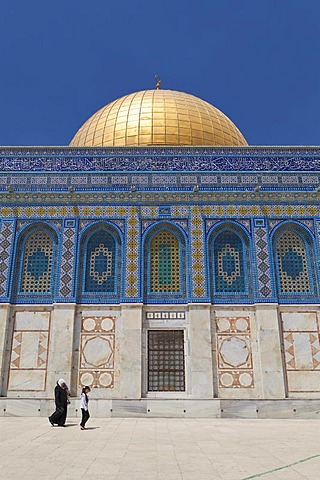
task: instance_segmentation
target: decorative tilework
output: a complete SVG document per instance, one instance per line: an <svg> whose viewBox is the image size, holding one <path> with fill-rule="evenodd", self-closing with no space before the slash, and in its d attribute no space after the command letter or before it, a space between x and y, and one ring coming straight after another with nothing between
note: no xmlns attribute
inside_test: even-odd
<svg viewBox="0 0 320 480"><path fill-rule="evenodd" d="M115 272L117 260L116 246L116 242L113 236L108 231L99 230L91 236L88 242L86 254L86 263L84 287L85 292L115 293L115 284L116 286Z"/></svg>
<svg viewBox="0 0 320 480"><path fill-rule="evenodd" d="M282 176L282 183L287 184L297 184L299 183L299 179L297 175L285 175L287 176Z"/></svg>
<svg viewBox="0 0 320 480"><path fill-rule="evenodd" d="M206 285L205 276L204 245L203 224L201 210L199 206L193 206L191 209L190 223L191 235L191 253L192 275L192 296L196 298L206 298Z"/></svg>
<svg viewBox="0 0 320 480"><path fill-rule="evenodd" d="M156 206L142 206L141 209L141 216L154 217L158 216L158 207Z"/></svg>
<svg viewBox="0 0 320 480"><path fill-rule="evenodd" d="M202 175L200 178L201 184L217 184L218 182L218 177L214 175Z"/></svg>
<svg viewBox="0 0 320 480"><path fill-rule="evenodd" d="M237 222L244 226L247 231L250 232L251 232L251 224L250 219L237 219Z"/></svg>
<svg viewBox="0 0 320 480"><path fill-rule="evenodd" d="M170 175L153 175L152 178L152 184L161 185L170 185L175 184L177 183L177 179L176 176Z"/></svg>
<svg viewBox="0 0 320 480"><path fill-rule="evenodd" d="M208 233L211 228L212 227L221 221L220 219L207 219L206 221L205 219L206 233Z"/></svg>
<svg viewBox="0 0 320 480"><path fill-rule="evenodd" d="M2 147L0 154L0 171L114 171L161 171L171 170L178 171L280 171L320 171L319 149L312 147L291 148L285 147L248 147L239 149L238 147L162 147L149 147L141 149L131 148L116 148L104 149L86 148L78 149L55 147Z"/></svg>
<svg viewBox="0 0 320 480"><path fill-rule="evenodd" d="M245 254L241 238L235 233L229 230L224 230L215 238L214 243L214 294L246 293L246 275L244 267L244 254Z"/></svg>
<svg viewBox="0 0 320 480"><path fill-rule="evenodd" d="M311 290L309 275L308 260L306 248L304 242L300 236L294 232L289 230L284 232L277 238L276 245L277 268L280 292L283 293L309 293Z"/></svg>
<svg viewBox="0 0 320 480"><path fill-rule="evenodd" d="M128 211L127 224L127 231L126 246L127 250L126 255L126 285L125 290L127 298L136 298L139 294L139 242L140 228L139 224L138 211L137 207L129 207Z"/></svg>
<svg viewBox="0 0 320 480"><path fill-rule="evenodd" d="M250 321L249 317L216 317L217 341L217 362L219 385L220 388L254 388L254 378L252 352L250 332Z"/></svg>
<svg viewBox="0 0 320 480"><path fill-rule="evenodd" d="M115 317L109 316L83 316L82 321L80 345L79 386L88 386L91 388L114 388L114 366L115 344Z"/></svg>
<svg viewBox="0 0 320 480"><path fill-rule="evenodd" d="M268 244L268 239L266 227L254 227L254 241L256 253L256 259L255 264L257 269L258 289L258 295L262 298L273 298L273 293L271 281L270 258Z"/></svg>
<svg viewBox="0 0 320 480"><path fill-rule="evenodd" d="M255 216L264 216L266 215L281 219L291 218L293 217L309 219L320 215L320 205L316 204L284 205L272 205L271 200L269 204L239 205L235 204L229 205L220 204L199 206L205 216L221 218L239 218ZM82 217L89 217L96 218L118 216L120 217L126 215L127 207L120 206L90 205L76 207L68 205L64 206L48 206L36 207L32 205L22 205L18 207L9 205L0 207L0 215L4 218L11 218L16 216L18 211L21 219L28 218L32 218L37 219L41 216L47 218L63 217L67 216L72 217L76 214ZM158 206L141 206L141 215L148 217L158 217ZM181 212L188 210L187 206L181 206ZM239 196L238 192L233 200L236 201ZM176 216L185 216L184 212ZM168 200L166 192L164 197ZM214 200L211 194L211 200ZM220 199L222 194L219 193ZM116 202L116 198L112 199ZM154 200L156 201L153 193Z"/></svg>
<svg viewBox="0 0 320 480"><path fill-rule="evenodd" d="M171 208L173 218L174 217L186 217L188 214L188 208L187 206L177 205L173 205Z"/></svg>
<svg viewBox="0 0 320 480"><path fill-rule="evenodd" d="M174 234L163 229L158 232L152 239L150 246L150 263L149 267L150 287L150 293L171 292L169 293L180 292L181 288L181 276L180 253L179 242L177 238Z"/></svg>
<svg viewBox="0 0 320 480"><path fill-rule="evenodd" d="M29 235L25 243L21 275L20 290L21 293L50 293L52 290L54 245L53 240L47 231L39 228Z"/></svg>
<svg viewBox="0 0 320 480"><path fill-rule="evenodd" d="M132 184L143 185L147 185L149 180L148 176L145 176L133 175L131 179Z"/></svg>
<svg viewBox="0 0 320 480"><path fill-rule="evenodd" d="M60 279L59 290L59 297L63 298L67 298L73 296L73 288L75 272L75 268L76 228L75 221L66 219L62 237L62 242L61 261L59 279Z"/></svg>
<svg viewBox="0 0 320 480"><path fill-rule="evenodd" d="M146 319L149 320L156 319L154 320L165 319L185 319L185 312L165 311L156 311L154 312L147 312L146 315Z"/></svg>
<svg viewBox="0 0 320 480"><path fill-rule="evenodd" d="M195 175L183 175L185 176L181 176L180 180L181 184L197 184L197 176Z"/></svg>
<svg viewBox="0 0 320 480"><path fill-rule="evenodd" d="M0 239L0 297L6 297L7 293L7 289L8 275L10 265L9 263L14 231L14 221L8 221L10 220L1 222Z"/></svg>

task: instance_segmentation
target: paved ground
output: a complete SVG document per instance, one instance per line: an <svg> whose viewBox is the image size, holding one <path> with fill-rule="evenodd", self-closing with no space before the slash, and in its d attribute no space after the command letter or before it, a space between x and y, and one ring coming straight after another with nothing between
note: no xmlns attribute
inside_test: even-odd
<svg viewBox="0 0 320 480"><path fill-rule="evenodd" d="M93 419L88 422L88 431L80 431L77 420L68 419L68 428L51 427L45 418L9 418L0 418L0 479L11 480L75 479L110 480L239 480L251 478L266 480L276 479L287 480L320 479L320 420L246 420L224 419L145 419L131 418ZM301 463L296 463L313 456L317 456Z"/></svg>

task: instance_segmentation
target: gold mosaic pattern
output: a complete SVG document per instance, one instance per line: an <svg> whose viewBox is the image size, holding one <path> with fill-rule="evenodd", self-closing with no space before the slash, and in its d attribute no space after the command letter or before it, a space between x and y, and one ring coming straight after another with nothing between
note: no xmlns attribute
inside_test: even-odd
<svg viewBox="0 0 320 480"><path fill-rule="evenodd" d="M10 217L33 218L49 217L82 216L80 217L113 216L125 216L127 213L127 207L119 206L81 206L77 207L71 206L43 206L43 207L29 206L21 207L9 206L0 207L0 216L6 218ZM292 216L302 217L300 216L312 217L320 215L320 207L316 205L251 205L247 206L243 205L222 205L207 206L199 207L206 217L214 216L215 217L233 217L262 216L271 216L275 217ZM156 207L149 216L157 216L156 211Z"/></svg>
<svg viewBox="0 0 320 480"><path fill-rule="evenodd" d="M178 239L171 233L167 231L160 231L153 239L150 246L150 292L180 292L180 252Z"/></svg>
<svg viewBox="0 0 320 480"><path fill-rule="evenodd" d="M147 90L129 94L110 103L99 110L88 119L77 132L69 145L75 147L84 146L88 147L117 146L177 145L243 146L247 145L245 138L231 120L219 110L205 101L187 93L168 90Z"/></svg>

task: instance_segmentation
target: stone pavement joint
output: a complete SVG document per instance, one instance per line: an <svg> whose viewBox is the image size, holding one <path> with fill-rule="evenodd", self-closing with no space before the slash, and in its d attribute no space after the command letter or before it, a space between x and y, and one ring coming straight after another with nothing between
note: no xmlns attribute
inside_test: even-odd
<svg viewBox="0 0 320 480"><path fill-rule="evenodd" d="M305 458L292 463L281 467L275 468L271 470L253 475L249 477L247 477L241 480L250 480L252 479L261 477L265 475L291 467L305 462L315 458L320 457L320 454Z"/></svg>

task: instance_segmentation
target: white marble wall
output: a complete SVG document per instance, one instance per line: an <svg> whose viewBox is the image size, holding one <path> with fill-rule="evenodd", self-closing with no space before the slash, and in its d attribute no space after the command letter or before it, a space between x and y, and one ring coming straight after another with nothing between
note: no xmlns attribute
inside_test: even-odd
<svg viewBox="0 0 320 480"><path fill-rule="evenodd" d="M319 324L319 316L318 309L314 307L307 310L290 308L281 309L281 326L283 339L285 367L287 380L288 396L293 397L304 397L309 396L320 398L320 348L319 337L320 333Z"/></svg>
<svg viewBox="0 0 320 480"><path fill-rule="evenodd" d="M11 347L8 386L8 394L18 395L24 392L33 392L36 394L45 392L46 388L49 340L50 338L50 323L51 311L17 311L14 316L14 327Z"/></svg>
<svg viewBox="0 0 320 480"><path fill-rule="evenodd" d="M120 395L119 390L119 382L121 370L118 339L121 331L121 307L96 306L90 307L78 307L76 318L75 327L73 366L74 375L72 377L73 393L79 396L82 386L87 385L92 389L91 394L91 398L104 399L116 398Z"/></svg>
<svg viewBox="0 0 320 480"><path fill-rule="evenodd" d="M122 305L118 331L116 331L116 351L115 355L118 356L118 366L115 372L115 385L117 385L118 398L127 399L137 399L141 398L142 390L142 377L141 373L142 367L142 360L141 356L142 348L142 305L137 305Z"/></svg>
<svg viewBox="0 0 320 480"><path fill-rule="evenodd" d="M257 331L258 349L260 361L260 371L262 390L262 398L268 399L276 398L280 399L286 397L285 381L283 363L283 358L281 344L281 336L279 328L279 315L277 305L257 305L255 309L255 314Z"/></svg>
<svg viewBox="0 0 320 480"><path fill-rule="evenodd" d="M225 399L283 399L287 396L298 398L320 398L320 375L319 308L315 306L290 306L266 305L242 306L182 305L145 307L139 304L112 306L76 306L72 304L56 304L51 307L37 306L0 306L0 338L1 394L13 397L52 397L57 378L63 377L71 387L73 395L77 397L82 384L92 384L92 399L104 401L115 399L138 400L147 395L146 384L146 334L149 323L158 328L182 328L185 332L186 378L186 392L168 392L167 398L211 399L215 396ZM166 318L148 320L147 314L166 310ZM162 391L161 398L167 395ZM177 312L182 312L179 318Z"/></svg>
<svg viewBox="0 0 320 480"><path fill-rule="evenodd" d="M257 328L254 308L250 307L216 307L212 309L212 356L213 368L217 371L215 376L217 384L218 397L223 398L237 399L262 398L262 390L259 355L257 337Z"/></svg>
<svg viewBox="0 0 320 480"><path fill-rule="evenodd" d="M6 383L7 377L6 373L8 360L7 357L7 352L9 340L9 324L10 306L6 304L2 304L0 307L0 395L5 395L6 391Z"/></svg>
<svg viewBox="0 0 320 480"><path fill-rule="evenodd" d="M55 304L51 316L51 329L49 349L47 384L46 392L48 396L52 396L54 388L58 379L60 378L64 378L68 385L71 385L71 379L73 352L74 322L75 324L75 312L76 306L73 304Z"/></svg>
<svg viewBox="0 0 320 480"><path fill-rule="evenodd" d="M190 305L188 315L190 346L190 392L191 398L205 399L209 398L213 398L213 389L214 391L213 376L212 351L211 345L210 322L210 305Z"/></svg>

